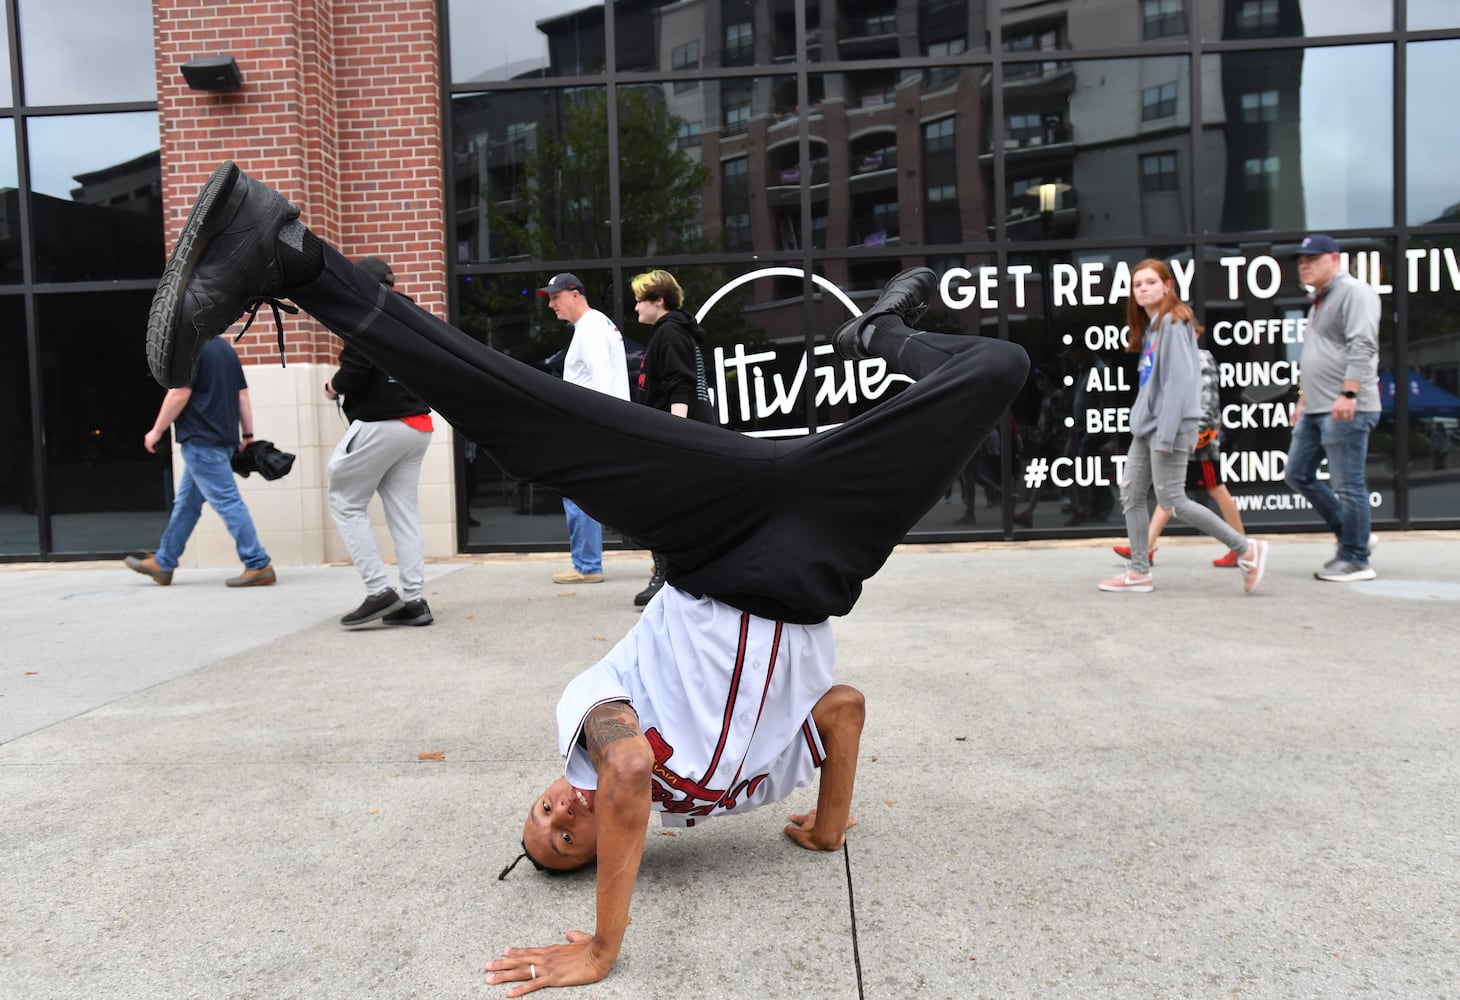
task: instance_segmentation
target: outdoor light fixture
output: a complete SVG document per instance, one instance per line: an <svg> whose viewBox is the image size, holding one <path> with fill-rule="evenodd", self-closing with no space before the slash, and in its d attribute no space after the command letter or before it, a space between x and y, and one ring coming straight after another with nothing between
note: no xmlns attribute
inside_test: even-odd
<svg viewBox="0 0 1460 1000"><path fill-rule="evenodd" d="M190 89L206 91L228 91L240 88L243 82L240 70L234 57L222 54L196 58L182 64L181 69L183 76Z"/></svg>

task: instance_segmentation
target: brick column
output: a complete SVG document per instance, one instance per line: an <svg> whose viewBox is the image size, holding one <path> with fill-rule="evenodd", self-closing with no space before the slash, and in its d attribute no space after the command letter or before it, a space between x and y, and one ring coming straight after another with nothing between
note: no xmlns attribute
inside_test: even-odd
<svg viewBox="0 0 1460 1000"><path fill-rule="evenodd" d="M435 0L259 0L242 4L193 0L153 0L166 238L170 251L200 186L220 161L228 158L299 205L304 223L349 256L379 255L391 260L399 289L439 316L447 315L444 170L438 23ZM291 476L274 484L240 481L263 542L277 564L307 565L346 558L324 502L326 462L345 425L321 391L341 347L334 335L305 316L285 316L286 369L280 369L271 316L264 315L236 347L246 368L258 434L299 455ZM456 553L450 428L440 419L422 476L422 520L429 557ZM244 86L231 94L192 91L181 77L180 65L191 58L229 54L238 61ZM227 535L210 518L201 525L185 562L207 566L236 563Z"/></svg>

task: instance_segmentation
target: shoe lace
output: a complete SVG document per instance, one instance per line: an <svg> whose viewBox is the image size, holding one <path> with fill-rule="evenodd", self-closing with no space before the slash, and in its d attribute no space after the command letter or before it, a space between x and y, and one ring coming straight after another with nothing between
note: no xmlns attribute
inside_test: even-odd
<svg viewBox="0 0 1460 1000"><path fill-rule="evenodd" d="M276 328L277 342L281 360L281 367L286 367L284 338L281 311L291 314L298 314L300 310L295 306L271 296L263 295L249 299L246 303L244 312L248 315L248 320L235 338L235 342L241 339L254 322L261 307L266 304L271 308Z"/></svg>

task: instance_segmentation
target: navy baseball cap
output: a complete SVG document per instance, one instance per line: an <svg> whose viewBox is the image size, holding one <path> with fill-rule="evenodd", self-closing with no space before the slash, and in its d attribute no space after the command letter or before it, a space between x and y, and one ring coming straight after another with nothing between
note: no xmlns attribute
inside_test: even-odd
<svg viewBox="0 0 1460 1000"><path fill-rule="evenodd" d="M1293 253L1298 256L1333 254L1341 252L1338 244L1332 237L1322 234L1313 234L1304 238Z"/></svg>
<svg viewBox="0 0 1460 1000"><path fill-rule="evenodd" d="M584 286L575 274L565 272L555 275L545 287L540 288L537 292L538 296L546 296L563 291L578 291L581 295L584 291Z"/></svg>

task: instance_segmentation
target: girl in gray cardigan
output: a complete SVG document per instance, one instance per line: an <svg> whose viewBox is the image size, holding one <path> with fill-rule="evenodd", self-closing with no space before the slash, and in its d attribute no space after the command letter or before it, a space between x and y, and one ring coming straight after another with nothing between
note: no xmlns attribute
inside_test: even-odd
<svg viewBox="0 0 1460 1000"><path fill-rule="evenodd" d="M1129 333L1127 351L1141 355L1137 370L1139 389L1130 412L1131 442L1120 485L1131 555L1127 572L1098 584L1102 591L1147 593L1154 590L1147 542L1150 516L1146 497L1153 484L1159 506L1237 552L1246 593L1257 589L1265 570L1269 543L1245 537L1204 506L1190 499L1185 492L1185 469L1195 447L1201 416L1201 376L1197 340L1201 331L1190 308L1177 298L1171 273L1164 262L1146 258L1133 268L1128 309Z"/></svg>

